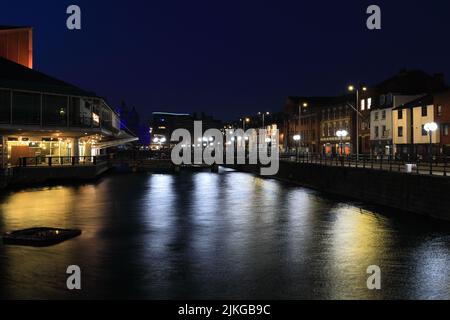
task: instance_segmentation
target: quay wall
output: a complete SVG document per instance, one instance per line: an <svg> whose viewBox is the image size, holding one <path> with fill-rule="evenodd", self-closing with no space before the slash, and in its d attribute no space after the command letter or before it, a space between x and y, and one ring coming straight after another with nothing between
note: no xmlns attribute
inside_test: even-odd
<svg viewBox="0 0 450 320"><path fill-rule="evenodd" d="M327 193L343 196L365 202L379 205L445 220L450 221L450 177L411 174L400 172L394 172L378 170L346 167L326 166L314 164L308 164L280 161L279 171L275 178L295 183ZM250 165L234 165L237 170L259 174L259 167Z"/></svg>
<svg viewBox="0 0 450 320"><path fill-rule="evenodd" d="M8 184L12 186L17 185L32 185L55 181L63 181L67 182L89 180L94 179L108 170L110 166L106 163L83 166L65 166L43 167L17 167L13 168L13 172Z"/></svg>

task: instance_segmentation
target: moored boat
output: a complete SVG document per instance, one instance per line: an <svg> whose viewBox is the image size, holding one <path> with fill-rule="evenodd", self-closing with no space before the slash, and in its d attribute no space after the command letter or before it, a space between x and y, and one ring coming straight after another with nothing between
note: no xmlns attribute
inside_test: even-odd
<svg viewBox="0 0 450 320"><path fill-rule="evenodd" d="M41 246L51 246L81 235L81 230L73 229L47 228L49 227L38 227L36 228L32 228L14 231L4 234L3 239L4 244L31 246L43 247Z"/></svg>

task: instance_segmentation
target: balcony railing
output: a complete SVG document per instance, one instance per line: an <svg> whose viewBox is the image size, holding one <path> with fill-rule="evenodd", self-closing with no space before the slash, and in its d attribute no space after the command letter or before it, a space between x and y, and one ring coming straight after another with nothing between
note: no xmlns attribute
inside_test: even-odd
<svg viewBox="0 0 450 320"><path fill-rule="evenodd" d="M64 166L89 166L102 164L107 161L107 155L101 155L99 156L46 156L26 157L20 158L18 165L20 167L41 167Z"/></svg>

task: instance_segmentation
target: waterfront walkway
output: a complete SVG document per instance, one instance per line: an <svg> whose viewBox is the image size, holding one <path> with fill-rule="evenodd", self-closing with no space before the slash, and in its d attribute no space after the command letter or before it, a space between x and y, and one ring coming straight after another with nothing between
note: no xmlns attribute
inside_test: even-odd
<svg viewBox="0 0 450 320"><path fill-rule="evenodd" d="M438 157L433 159L430 166L430 161L417 159L408 161L409 160L402 160L387 156L383 156L373 157L365 155L360 155L358 160L355 155L339 157L339 156L307 155L302 155L296 156L291 154L289 155L284 154L280 156L280 160L301 163L322 165L326 166L349 167L365 169L381 170L393 172L400 172L412 174L449 176L450 174L447 157Z"/></svg>

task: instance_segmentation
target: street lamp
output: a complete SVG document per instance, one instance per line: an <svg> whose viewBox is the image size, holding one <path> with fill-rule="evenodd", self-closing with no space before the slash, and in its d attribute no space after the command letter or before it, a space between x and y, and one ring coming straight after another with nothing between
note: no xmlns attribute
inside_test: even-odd
<svg viewBox="0 0 450 320"><path fill-rule="evenodd" d="M339 137L340 141L340 151L341 157L343 154L343 139L348 136L348 132L345 130L340 130L336 132L336 136Z"/></svg>
<svg viewBox="0 0 450 320"><path fill-rule="evenodd" d="M265 115L270 115L270 112L258 112L258 115L262 115L262 128L265 128Z"/></svg>
<svg viewBox="0 0 450 320"><path fill-rule="evenodd" d="M357 88L353 85L349 85L348 88L348 92L352 92L356 91L356 104L354 110L355 108L356 114L356 156L357 162L359 159L359 120L358 116L360 115L359 110L359 100L360 90L365 91L363 92L367 91L367 87L364 86Z"/></svg>
<svg viewBox="0 0 450 320"><path fill-rule="evenodd" d="M424 129L427 133L428 132L430 140L429 147L429 153L430 171L430 176L432 173L432 138L433 132L437 131L438 127L438 125L434 122L429 122L431 123L427 123L424 125Z"/></svg>
<svg viewBox="0 0 450 320"><path fill-rule="evenodd" d="M302 112L302 108L307 109L309 105L308 102L304 102L300 104L299 103L298 110L298 130L301 131L301 126Z"/></svg>
<svg viewBox="0 0 450 320"><path fill-rule="evenodd" d="M298 149L299 143L301 139L301 136L297 134L298 135L294 135L293 138L294 142L295 140L296 146L296 162L298 162Z"/></svg>
<svg viewBox="0 0 450 320"><path fill-rule="evenodd" d="M246 117L247 118L241 119L241 120L243 124L243 130L245 133L245 123L249 123L250 122L250 118Z"/></svg>

